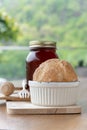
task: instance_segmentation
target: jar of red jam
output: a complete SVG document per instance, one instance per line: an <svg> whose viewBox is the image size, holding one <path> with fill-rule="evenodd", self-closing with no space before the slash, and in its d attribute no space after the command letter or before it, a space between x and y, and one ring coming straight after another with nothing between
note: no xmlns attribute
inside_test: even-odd
<svg viewBox="0 0 87 130"><path fill-rule="evenodd" d="M56 53L56 42L50 41L30 41L29 46L29 50L30 50L28 55L26 59L26 77L27 85L27 89L29 89L28 82L28 81L33 79L33 74L36 68L43 62L49 59L55 58L59 58L57 54Z"/></svg>

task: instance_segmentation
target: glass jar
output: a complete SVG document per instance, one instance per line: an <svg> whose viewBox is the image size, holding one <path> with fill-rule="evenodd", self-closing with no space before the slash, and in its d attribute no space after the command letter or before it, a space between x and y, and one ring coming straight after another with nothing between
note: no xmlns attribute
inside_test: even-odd
<svg viewBox="0 0 87 130"><path fill-rule="evenodd" d="M56 42L50 41L31 41L29 44L29 50L30 50L28 55L26 59L26 76L27 88L29 91L28 81L33 79L33 74L36 68L43 62L49 59L55 58L59 58L57 54L56 53Z"/></svg>

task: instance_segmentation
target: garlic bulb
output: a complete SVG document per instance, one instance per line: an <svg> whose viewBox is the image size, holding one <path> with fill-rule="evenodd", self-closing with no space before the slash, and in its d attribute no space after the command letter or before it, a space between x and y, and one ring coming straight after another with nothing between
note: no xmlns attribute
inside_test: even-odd
<svg viewBox="0 0 87 130"><path fill-rule="evenodd" d="M6 95L4 96L9 96L10 95L14 92L15 88L13 84L14 83L8 82L6 82L2 84L1 89L2 94Z"/></svg>

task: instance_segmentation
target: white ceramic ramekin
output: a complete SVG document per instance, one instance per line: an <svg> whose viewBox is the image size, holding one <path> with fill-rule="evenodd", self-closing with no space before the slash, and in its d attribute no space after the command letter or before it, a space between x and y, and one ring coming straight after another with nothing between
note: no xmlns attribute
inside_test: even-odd
<svg viewBox="0 0 87 130"><path fill-rule="evenodd" d="M30 90L31 98L31 102L34 104L44 106L52 106L50 107L58 106L62 106L73 105L77 103L78 93L79 84L78 80L77 82L41 82L33 81L29 81Z"/></svg>

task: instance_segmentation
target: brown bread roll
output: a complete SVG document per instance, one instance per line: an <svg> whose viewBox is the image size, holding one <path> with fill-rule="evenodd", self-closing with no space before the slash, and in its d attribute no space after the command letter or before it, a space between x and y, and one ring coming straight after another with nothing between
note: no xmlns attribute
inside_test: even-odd
<svg viewBox="0 0 87 130"><path fill-rule="evenodd" d="M56 59L51 59L46 61L41 64L40 65L35 71L33 75L33 79L34 81L45 82L68 82L77 81L78 79L76 74L71 64L64 60L60 60L55 58Z"/></svg>

